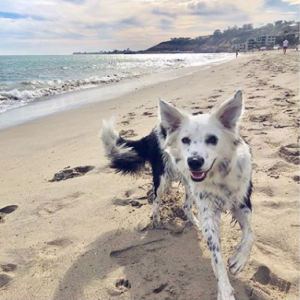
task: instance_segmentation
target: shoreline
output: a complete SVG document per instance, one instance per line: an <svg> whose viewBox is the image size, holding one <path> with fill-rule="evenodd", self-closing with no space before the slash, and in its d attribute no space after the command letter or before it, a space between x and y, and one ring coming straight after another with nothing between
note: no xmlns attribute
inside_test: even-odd
<svg viewBox="0 0 300 300"><path fill-rule="evenodd" d="M299 121L298 103L299 95L299 56L291 52L285 56L279 53L252 54L175 79L145 86L108 101L92 103L78 108L54 114L16 126L0 130L1 150L0 161L0 209L9 206L13 211L1 214L0 298L5 300L18 299L30 300L35 299L113 299L117 300L142 299L194 299L209 300L217 298L217 282L212 271L209 253L201 233L190 227L183 227L184 221L176 214L181 208L184 193L176 183L160 207L165 227L161 230L146 230L145 225L149 224L152 207L147 200L147 193L151 188L151 176L146 172L135 178L117 175L108 167L98 135L102 120L115 116L118 129L126 139L138 139L148 134L157 123L157 109L159 97L189 112L208 112L216 105L231 96L236 89L242 88L245 102L245 111L240 124L240 134L250 144L253 154L253 230L256 237L249 262L239 276L229 276L238 299L265 300L299 298L299 169L298 151ZM222 249L225 262L239 241L241 233L238 226L232 227L230 214L223 214L221 231ZM51 183L54 174L62 170L70 170L80 166L90 166L95 167L81 176ZM117 284L123 281L130 281L130 288ZM131 206L132 201L138 202L141 206Z"/></svg>
<svg viewBox="0 0 300 300"><path fill-rule="evenodd" d="M191 66L167 70L152 74L130 79L125 79L118 82L109 83L105 85L101 85L84 89L80 89L73 91L69 91L65 93L49 96L34 100L24 105L6 111L0 114L0 130L14 126L23 124L29 121L45 117L46 116L71 109L74 109L97 102L107 101L125 94L152 84L172 80L181 77L187 76L192 73L200 71L213 66L230 62L233 58L227 58L226 60L219 62L208 62L200 66ZM117 92L113 90L117 88Z"/></svg>

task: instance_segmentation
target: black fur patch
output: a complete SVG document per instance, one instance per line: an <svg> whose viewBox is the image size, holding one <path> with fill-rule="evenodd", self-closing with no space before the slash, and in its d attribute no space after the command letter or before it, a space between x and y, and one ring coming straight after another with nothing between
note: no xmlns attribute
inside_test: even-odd
<svg viewBox="0 0 300 300"><path fill-rule="evenodd" d="M244 198L244 202L247 207L252 211L251 197L253 186L252 181L250 181L246 195Z"/></svg>
<svg viewBox="0 0 300 300"><path fill-rule="evenodd" d="M167 136L167 132L165 128L161 125L160 126L160 132L163 139L165 140Z"/></svg>
<svg viewBox="0 0 300 300"><path fill-rule="evenodd" d="M230 169L229 164L230 166L230 160L229 160L225 158L226 159L223 159L220 163L218 167L219 168L219 172L224 176L227 176L231 170Z"/></svg>
<svg viewBox="0 0 300 300"><path fill-rule="evenodd" d="M235 146L239 146L237 145L241 144L242 141L241 138L236 138L238 139L235 139L233 143L234 145Z"/></svg>
<svg viewBox="0 0 300 300"><path fill-rule="evenodd" d="M152 131L149 135L139 140L135 141L127 140L120 137L116 144L120 145L124 145L124 146L132 149L119 155L115 155L111 157L111 162L110 167L116 170L117 173L128 174L133 175L137 175L144 170L145 164L147 162L149 162L152 168L154 188L155 194L160 182L160 178L164 171L164 163L162 155L162 150L160 149L157 135L155 131Z"/></svg>

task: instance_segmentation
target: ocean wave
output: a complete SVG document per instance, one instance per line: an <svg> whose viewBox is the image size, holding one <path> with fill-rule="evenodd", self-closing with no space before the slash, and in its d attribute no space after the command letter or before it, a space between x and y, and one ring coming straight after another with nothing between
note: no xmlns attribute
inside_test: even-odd
<svg viewBox="0 0 300 300"><path fill-rule="evenodd" d="M115 83L119 82L125 78L132 77L139 77L140 73L134 74L125 73L121 75L109 75L101 77L92 77L84 79L76 80L69 80L62 82L61 80L41 81L37 80L29 81L23 81L21 85L30 87L32 89L23 89L17 88L7 91L0 91L0 114L10 109L28 104L29 102L45 97L61 94L72 91L98 86L102 84ZM40 87L46 85L48 87Z"/></svg>
<svg viewBox="0 0 300 300"><path fill-rule="evenodd" d="M234 58L232 55L224 54L149 54L150 55L114 56L90 56L76 57L72 56L56 57L43 57L31 64L32 69L28 69L28 63L32 63L32 58L28 58L28 61L15 57L16 65L20 65L25 67L15 71L13 76L11 76L9 67L3 73L7 72L10 76L2 77L0 83L0 112L4 112L10 109L28 104L30 102L46 97L103 85L103 84L116 83L126 78L130 79L157 73L166 70L176 69L191 66L200 66L209 63L224 61Z"/></svg>

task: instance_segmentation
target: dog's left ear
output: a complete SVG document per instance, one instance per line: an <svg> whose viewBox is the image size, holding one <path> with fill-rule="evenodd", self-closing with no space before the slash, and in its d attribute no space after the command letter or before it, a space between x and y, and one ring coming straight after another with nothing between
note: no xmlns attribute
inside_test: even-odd
<svg viewBox="0 0 300 300"><path fill-rule="evenodd" d="M172 105L166 102L160 98L159 101L159 113L162 125L165 128L171 133L177 130L182 122L184 118L184 114Z"/></svg>
<svg viewBox="0 0 300 300"><path fill-rule="evenodd" d="M236 127L238 119L239 119L242 114L243 110L243 103L242 92L241 90L237 90L232 98L229 99L225 101L217 108L212 111L212 115L214 115L223 125L225 127L229 129L233 129Z"/></svg>

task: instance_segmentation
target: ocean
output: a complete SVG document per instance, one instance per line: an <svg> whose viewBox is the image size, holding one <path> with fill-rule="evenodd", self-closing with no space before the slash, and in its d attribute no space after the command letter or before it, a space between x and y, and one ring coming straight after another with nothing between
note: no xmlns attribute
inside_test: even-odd
<svg viewBox="0 0 300 300"><path fill-rule="evenodd" d="M52 96L66 93L72 91L87 89L95 87L146 76L170 70L193 66L203 66L209 64L224 62L233 58L233 54L223 53L216 54L144 54L122 55L66 55L32 56L0 56L0 113L2 114L12 109L16 109L38 100L48 99Z"/></svg>

